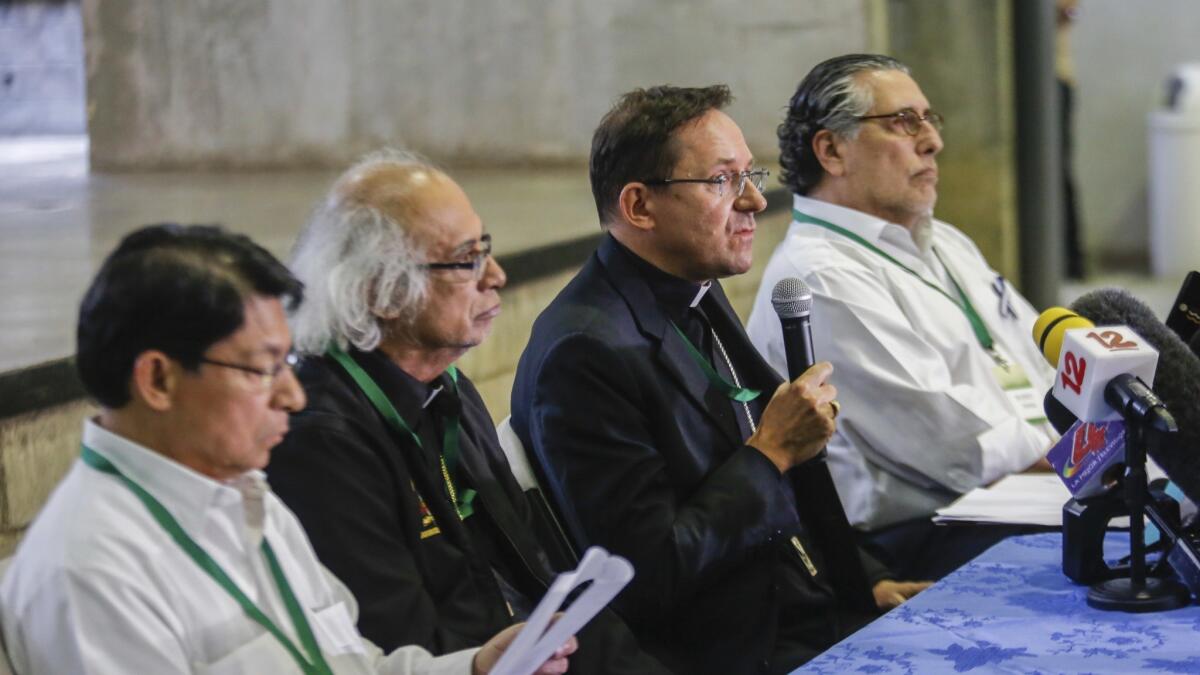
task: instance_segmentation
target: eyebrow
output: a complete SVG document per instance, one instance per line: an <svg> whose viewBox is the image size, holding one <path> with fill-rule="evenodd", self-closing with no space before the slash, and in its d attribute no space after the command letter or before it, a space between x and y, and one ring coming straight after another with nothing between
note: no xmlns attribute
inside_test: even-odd
<svg viewBox="0 0 1200 675"><path fill-rule="evenodd" d="M281 357L287 354L289 350L289 346L281 346L275 343L271 343L260 346L249 351L248 356L253 356L264 353L272 357Z"/></svg>
<svg viewBox="0 0 1200 675"><path fill-rule="evenodd" d="M719 166L733 164L737 161L735 157L722 157L717 159L713 166ZM749 160L748 167L755 167L755 159L752 155Z"/></svg>
<svg viewBox="0 0 1200 675"><path fill-rule="evenodd" d="M482 240L482 236L484 236L488 233L485 231L480 238L474 238L463 241L451 251L450 255L455 256L471 252Z"/></svg>

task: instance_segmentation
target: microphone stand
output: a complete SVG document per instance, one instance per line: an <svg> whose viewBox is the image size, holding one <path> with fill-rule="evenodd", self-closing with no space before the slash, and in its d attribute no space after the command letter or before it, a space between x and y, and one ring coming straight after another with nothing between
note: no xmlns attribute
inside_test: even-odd
<svg viewBox="0 0 1200 675"><path fill-rule="evenodd" d="M1144 406L1128 401L1110 401L1113 407L1121 411L1126 421L1125 453L1126 473L1123 483L1125 505L1130 516L1130 558L1129 575L1101 581L1090 587L1087 598L1088 605L1097 609L1142 613L1174 609L1190 603L1191 595L1186 586L1171 578L1148 577L1146 567L1144 514L1151 512L1152 517L1161 515L1147 503L1148 492L1145 465L1149 443L1166 443L1178 431L1173 419L1157 399L1153 399L1156 405Z"/></svg>

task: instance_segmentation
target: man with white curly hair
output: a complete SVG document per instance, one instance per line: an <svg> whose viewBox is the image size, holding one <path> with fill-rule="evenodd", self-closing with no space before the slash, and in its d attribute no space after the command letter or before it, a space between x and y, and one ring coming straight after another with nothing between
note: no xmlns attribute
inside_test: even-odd
<svg viewBox="0 0 1200 675"><path fill-rule="evenodd" d="M296 373L307 391L309 407L292 417L292 430L267 467L272 487L300 518L322 562L347 583L361 606L359 630L379 645L419 644L438 655L476 644L529 613L557 571L572 565L570 549L552 537L553 528L534 512L507 465L487 408L471 381L452 364L486 338L498 313L505 274L491 254L491 237L463 190L445 173L413 154L389 150L370 155L344 173L312 216L294 249L292 268L306 287L307 301L292 317L296 348L305 355ZM604 613L580 633L581 650L571 661L572 672L633 673L667 672L639 651L635 642L613 613Z"/></svg>

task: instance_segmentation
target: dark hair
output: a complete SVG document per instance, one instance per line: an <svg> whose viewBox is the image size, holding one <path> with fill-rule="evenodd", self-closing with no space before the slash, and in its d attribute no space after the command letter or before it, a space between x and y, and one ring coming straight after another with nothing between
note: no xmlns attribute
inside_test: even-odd
<svg viewBox="0 0 1200 675"><path fill-rule="evenodd" d="M800 83L789 104L786 118L777 128L780 149L781 181L794 192L803 195L817 185L825 173L812 148L813 137L820 130L829 129L835 133L852 138L861 122L857 117L868 113L873 103L872 91L856 82L856 75L865 71L897 70L908 74L908 67L892 57L872 54L850 54L829 59L815 66Z"/></svg>
<svg viewBox="0 0 1200 675"><path fill-rule="evenodd" d="M160 350L190 369L197 368L206 349L238 330L244 322L244 301L253 294L285 298L290 309L302 302L303 286L278 259L244 235L230 233L214 225L157 224L143 227L126 236L102 264L81 303L77 332L76 368L86 390L102 407L120 408L130 400L129 381L135 359L146 350Z"/></svg>
<svg viewBox="0 0 1200 675"><path fill-rule="evenodd" d="M622 95L614 107L604 116L594 134L591 147L589 170L592 190L601 224L607 223L617 215L617 202L622 189L630 182L666 178L678 162L678 149L672 141L676 129L712 110L725 108L733 99L727 85L715 85L701 88L658 86L647 89L637 89Z"/></svg>

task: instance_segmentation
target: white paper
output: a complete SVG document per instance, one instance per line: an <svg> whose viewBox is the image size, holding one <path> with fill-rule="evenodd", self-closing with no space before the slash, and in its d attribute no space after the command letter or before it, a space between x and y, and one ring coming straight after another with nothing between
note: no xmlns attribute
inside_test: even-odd
<svg viewBox="0 0 1200 675"><path fill-rule="evenodd" d="M1062 506L1071 499L1071 494L1056 474L1051 473L1012 474L989 487L978 488L966 494L948 506L938 510L933 520L938 523L964 523L1005 524L1062 527ZM1128 517L1113 519L1109 527L1128 528Z"/></svg>
<svg viewBox="0 0 1200 675"><path fill-rule="evenodd" d="M591 547L586 552L576 569L558 576L514 640L491 671L491 675L531 675L563 644L606 606L609 601L634 577L633 566L625 559L610 554L600 547ZM590 580L591 584L551 626L551 621L571 591Z"/></svg>

